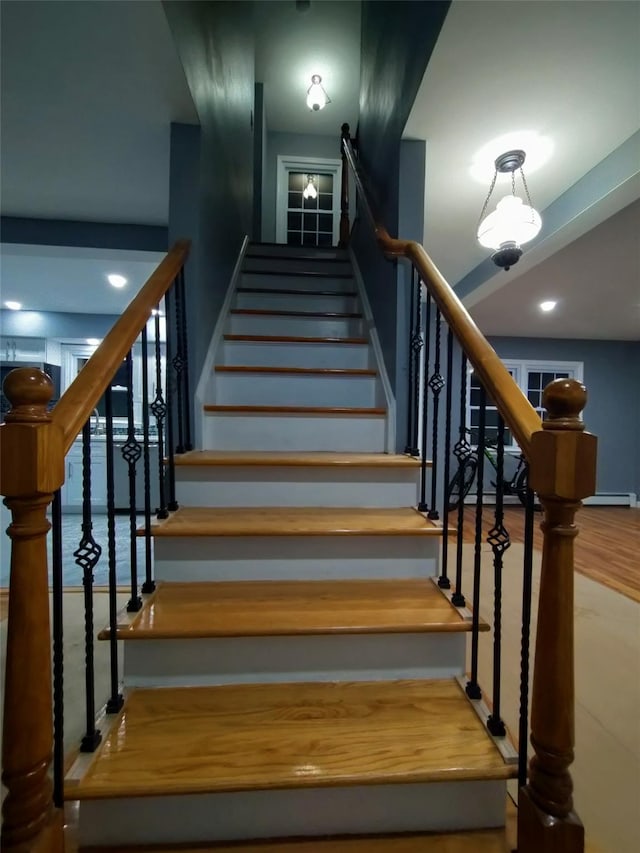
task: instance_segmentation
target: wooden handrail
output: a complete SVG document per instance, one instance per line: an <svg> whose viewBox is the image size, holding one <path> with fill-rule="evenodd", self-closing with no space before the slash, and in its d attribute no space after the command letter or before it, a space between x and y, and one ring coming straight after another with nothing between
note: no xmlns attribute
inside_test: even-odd
<svg viewBox="0 0 640 853"><path fill-rule="evenodd" d="M106 336L52 411L52 422L62 430L64 453L68 451L103 394L126 354L131 348L154 310L174 281L187 258L191 244L187 239L176 242Z"/></svg>
<svg viewBox="0 0 640 853"><path fill-rule="evenodd" d="M367 216L372 224L378 244L386 255L406 258L413 263L445 319L462 346L471 364L481 380L488 394L496 405L526 458L530 458L532 434L542 428L540 418L489 343L480 331L462 303L435 265L421 244L391 237L384 226L380 224L362 180L349 138L343 134L342 143L346 159L353 173L358 192L361 196Z"/></svg>

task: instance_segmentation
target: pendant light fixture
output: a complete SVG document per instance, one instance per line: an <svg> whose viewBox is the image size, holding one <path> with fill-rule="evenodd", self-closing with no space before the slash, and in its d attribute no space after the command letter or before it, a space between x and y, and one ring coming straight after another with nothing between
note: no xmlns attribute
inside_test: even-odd
<svg viewBox="0 0 640 853"><path fill-rule="evenodd" d="M321 84L322 80L321 76L318 74L313 74L311 78L311 85L308 90L306 102L309 109L313 111L318 111L324 108L331 101Z"/></svg>
<svg viewBox="0 0 640 853"><path fill-rule="evenodd" d="M511 150L499 156L495 161L495 170L492 182L480 216L480 220L477 232L477 238L481 245L494 250L492 259L496 265L508 271L519 259L523 253L521 246L535 237L540 231L542 222L539 213L533 208L528 188L522 167L527 156L523 150ZM497 203L496 210L484 217L497 179L498 173L511 173L511 195L507 195ZM526 196L527 204L515 193L515 172L518 168Z"/></svg>
<svg viewBox="0 0 640 853"><path fill-rule="evenodd" d="M303 197L306 199L315 199L317 196L317 190L315 184L315 176L311 175L307 175L307 184L303 191Z"/></svg>

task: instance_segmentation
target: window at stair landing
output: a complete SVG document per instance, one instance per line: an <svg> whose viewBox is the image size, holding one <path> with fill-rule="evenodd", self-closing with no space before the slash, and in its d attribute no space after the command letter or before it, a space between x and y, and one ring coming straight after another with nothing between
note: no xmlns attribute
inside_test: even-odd
<svg viewBox="0 0 640 853"><path fill-rule="evenodd" d="M315 173L313 176L317 194L315 198L305 198L303 193L308 181L309 172L299 172L289 171L288 177L287 224L287 245L318 247L333 245L333 233L334 215L333 204L334 176L330 174Z"/></svg>

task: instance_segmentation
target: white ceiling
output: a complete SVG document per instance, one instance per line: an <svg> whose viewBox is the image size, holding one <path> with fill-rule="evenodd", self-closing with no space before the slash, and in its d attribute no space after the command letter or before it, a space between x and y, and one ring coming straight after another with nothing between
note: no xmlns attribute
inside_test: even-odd
<svg viewBox="0 0 640 853"><path fill-rule="evenodd" d="M542 211L640 128L640 3L621 1L454 0L428 67L404 136L427 139L425 218L425 246L453 285L488 256L476 243L475 230L490 178L477 182L468 174L473 155L494 137L513 131L536 131L551 140L554 153L538 171L524 164L534 202ZM2 2L2 211L7 215L166 224L168 199L169 122L198 120L159 0L73 3L49 2ZM294 0L263 0L256 8L256 79L264 83L268 130L335 135L342 121L357 125L360 57L360 3L313 0L308 11L298 12ZM622 246L605 267L609 296L606 315L584 299L589 251L602 236L597 230L563 262L554 256L568 244L640 196L640 178L606 200L533 249L508 273L496 270L467 302L484 329L491 334L547 335L538 314L522 310L521 293L537 293L543 282L562 281L562 301L583 337L629 337L627 299L638 289L637 242ZM4 300L10 282L19 283L23 300L39 279L45 290L35 301L50 299L50 280L58 282L58 306L74 304L73 289L104 278L104 263L117 260L96 253L94 270L81 266L90 260L74 255L66 272L60 254L43 249L38 256L23 254L24 274L18 273L16 246L2 264ZM311 73L320 73L332 103L314 114L303 105ZM114 313L114 290L97 287L92 306L96 313ZM69 284L70 303L62 294Z"/></svg>

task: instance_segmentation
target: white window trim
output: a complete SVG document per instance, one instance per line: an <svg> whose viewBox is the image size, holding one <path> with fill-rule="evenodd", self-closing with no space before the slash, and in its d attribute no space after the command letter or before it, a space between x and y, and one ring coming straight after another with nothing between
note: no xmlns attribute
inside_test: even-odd
<svg viewBox="0 0 640 853"><path fill-rule="evenodd" d="M328 159L282 155L277 155L276 219L276 243L287 243L288 176L291 171L312 173L321 172L333 175L333 244L337 246L339 235L341 170L342 166L342 159Z"/></svg>
<svg viewBox="0 0 640 853"><path fill-rule="evenodd" d="M527 399L527 381L529 372L567 372L575 379L582 382L583 378L584 362L525 359L520 360L514 359L503 359L502 361L507 370L512 371L514 380ZM469 428L471 423L471 409L470 396L471 376L474 368L470 367L467 376L467 390L466 423ZM504 446L506 452L519 452L519 447L512 436L512 443Z"/></svg>

